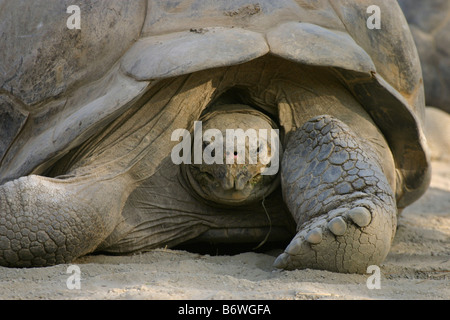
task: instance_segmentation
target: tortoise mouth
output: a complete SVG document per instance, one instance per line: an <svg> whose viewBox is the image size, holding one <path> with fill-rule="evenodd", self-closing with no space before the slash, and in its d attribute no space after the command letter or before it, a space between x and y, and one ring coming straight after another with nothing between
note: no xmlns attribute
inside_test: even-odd
<svg viewBox="0 0 450 320"><path fill-rule="evenodd" d="M187 175L189 183L199 195L208 200L223 204L238 205L246 204L260 200L269 192L275 179L274 177L266 178L259 173L249 179L247 178L237 179L228 183L224 182L224 179L219 179L211 173L207 171L202 171L202 168L194 165L189 165L187 169Z"/></svg>
<svg viewBox="0 0 450 320"><path fill-rule="evenodd" d="M278 175L269 176L265 176L259 173L252 175L244 166L242 170L247 176L228 180L224 179L222 174L223 170L214 170L217 169L225 169L228 165L181 165L183 175L195 194L208 202L224 205L235 206L239 206L253 203L261 200L272 192L279 185L279 179Z"/></svg>

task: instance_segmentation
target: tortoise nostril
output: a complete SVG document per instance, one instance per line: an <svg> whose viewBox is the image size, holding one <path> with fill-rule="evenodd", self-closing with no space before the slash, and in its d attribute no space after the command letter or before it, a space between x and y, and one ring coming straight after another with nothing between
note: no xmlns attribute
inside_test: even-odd
<svg viewBox="0 0 450 320"><path fill-rule="evenodd" d="M245 187L247 183L247 180L245 179L237 179L235 182L235 190L240 191L242 191Z"/></svg>
<svg viewBox="0 0 450 320"><path fill-rule="evenodd" d="M225 178L221 180L222 188L225 190L229 190L234 188L235 186L235 180L231 177L225 177Z"/></svg>

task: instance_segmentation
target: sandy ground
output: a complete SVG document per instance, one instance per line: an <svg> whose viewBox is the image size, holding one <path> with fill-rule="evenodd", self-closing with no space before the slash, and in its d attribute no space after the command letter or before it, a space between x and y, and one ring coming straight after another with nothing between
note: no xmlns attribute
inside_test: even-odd
<svg viewBox="0 0 450 320"><path fill-rule="evenodd" d="M431 187L420 200L405 210L399 220L397 234L390 253L381 267L380 289L368 289L367 280L371 275L341 274L316 270L274 271L272 264L278 252L269 252L264 254L248 253L231 256L215 256L194 254L183 251L160 250L138 255L121 257L109 256L86 256L74 262L80 269L80 289L68 289L67 279L77 273L67 273L68 265L30 269L16 269L0 268L0 299L243 299L450 299L450 163L434 162ZM76 283L73 278L69 278L69 284Z"/></svg>

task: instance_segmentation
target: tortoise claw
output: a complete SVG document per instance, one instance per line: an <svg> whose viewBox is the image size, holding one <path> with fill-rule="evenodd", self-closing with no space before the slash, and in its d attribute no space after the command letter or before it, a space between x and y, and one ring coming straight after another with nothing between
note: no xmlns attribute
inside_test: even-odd
<svg viewBox="0 0 450 320"><path fill-rule="evenodd" d="M348 212L348 216L350 217L352 221L360 227L363 227L368 226L371 220L371 216L370 212L367 208L363 207L357 207L352 209Z"/></svg>
<svg viewBox="0 0 450 320"><path fill-rule="evenodd" d="M364 273L368 264L377 264L371 258L382 259L387 250L379 250L384 246L389 247L389 239L377 239L380 228L385 228L381 220L383 216L379 210L372 203L370 211L367 207L358 206L351 209L338 209L330 211L327 215L322 216L304 225L280 256L274 261L274 267L281 269L289 269L316 268L342 272L355 272ZM375 212L376 216L372 217L371 211Z"/></svg>

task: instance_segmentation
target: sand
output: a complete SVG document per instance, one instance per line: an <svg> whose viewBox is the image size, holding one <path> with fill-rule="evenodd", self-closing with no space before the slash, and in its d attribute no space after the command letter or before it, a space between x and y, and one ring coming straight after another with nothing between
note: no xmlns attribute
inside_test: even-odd
<svg viewBox="0 0 450 320"><path fill-rule="evenodd" d="M379 289L366 284L374 284L372 275L341 274L315 270L277 271L271 266L279 251L274 250L266 253L246 253L230 256L212 256L173 250L159 250L132 256L110 256L100 255L83 257L74 262L80 272L80 288L68 289L76 283L76 272L67 274L69 265L59 265L45 268L21 269L0 268L0 299L242 299L385 299L450 299L450 163L433 162L433 176L430 188L422 198L404 211L399 219L397 234L390 253L380 268Z"/></svg>

